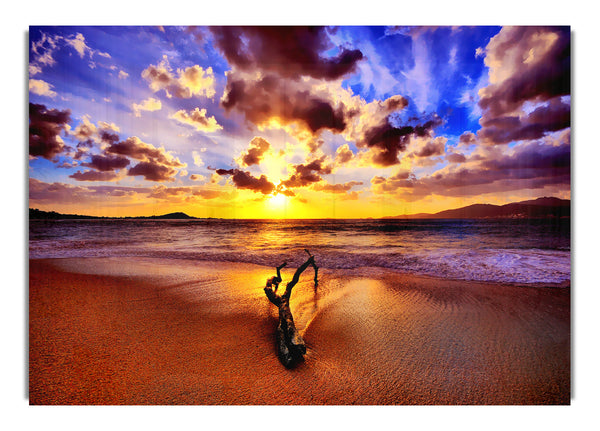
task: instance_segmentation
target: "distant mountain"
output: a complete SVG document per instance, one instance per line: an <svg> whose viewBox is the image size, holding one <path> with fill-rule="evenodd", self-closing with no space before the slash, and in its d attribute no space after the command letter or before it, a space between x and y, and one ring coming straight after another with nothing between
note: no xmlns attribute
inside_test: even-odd
<svg viewBox="0 0 600 431"><path fill-rule="evenodd" d="M477 204L455 209L447 210L432 214L420 213L421 214L404 215L385 217L387 219L460 219L497 218L555 218L570 217L570 200L564 200L552 197L543 197L534 200L530 200L502 205L501 206L489 204Z"/></svg>
<svg viewBox="0 0 600 431"><path fill-rule="evenodd" d="M49 212L36 209L29 208L29 220L46 220L69 219L109 219L113 218L126 219L166 219L171 220L192 219L196 217L192 217L182 212L177 212L155 216L123 217L101 217L71 214L63 214L52 211Z"/></svg>

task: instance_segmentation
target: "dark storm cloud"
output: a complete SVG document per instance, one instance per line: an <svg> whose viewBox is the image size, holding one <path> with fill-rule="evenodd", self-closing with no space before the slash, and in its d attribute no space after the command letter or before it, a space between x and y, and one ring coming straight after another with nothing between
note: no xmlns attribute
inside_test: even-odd
<svg viewBox="0 0 600 431"><path fill-rule="evenodd" d="M421 125L413 126L397 126L392 124L390 116L386 118L383 123L370 128L365 132L362 140L356 143L360 146L365 146L376 150L373 155L373 162L378 165L383 166L390 166L399 163L399 153L405 151L406 147L410 140L411 136L420 137L429 135L434 128L442 124L442 118L435 116Z"/></svg>
<svg viewBox="0 0 600 431"><path fill-rule="evenodd" d="M70 120L70 110L61 111L56 109L47 109L45 105L29 103L29 152L30 156L39 156L51 160L65 149L65 145L60 137L61 132L66 132L66 128Z"/></svg>
<svg viewBox="0 0 600 431"><path fill-rule="evenodd" d="M298 83L290 83L275 75L266 75L255 81L249 81L235 73L229 73L225 92L221 102L222 106L228 111L234 108L245 115L246 119L257 125L268 123L272 118L277 118L284 124L298 122L302 124L314 134L325 128L338 133L343 131L346 127L345 115L342 109L334 107L331 101L317 95L311 94L309 90Z"/></svg>
<svg viewBox="0 0 600 431"><path fill-rule="evenodd" d="M304 27L298 26L280 27L276 26L256 27L239 27L211 27L217 47L222 51L229 63L244 71L258 69L274 72L281 76L289 78L296 78L300 76L308 76L319 79L337 79L356 69L357 64L363 57L361 50L350 50L343 47L337 47L337 54L331 57L324 57L320 55L326 51L335 47L328 36L326 27Z"/></svg>
<svg viewBox="0 0 600 431"><path fill-rule="evenodd" d="M247 172L237 169L232 169L228 170L222 169L216 169L216 174L223 176L231 176L233 182L236 187L242 189L246 189L261 193L266 195L274 192L276 188L274 184L268 180L266 176L262 174L258 179Z"/></svg>

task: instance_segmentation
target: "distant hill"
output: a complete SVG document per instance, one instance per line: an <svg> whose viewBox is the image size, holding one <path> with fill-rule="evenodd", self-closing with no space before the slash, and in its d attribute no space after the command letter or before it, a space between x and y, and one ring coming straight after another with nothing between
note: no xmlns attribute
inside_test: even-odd
<svg viewBox="0 0 600 431"><path fill-rule="evenodd" d="M137 218L160 219L194 219L197 217L193 217L186 214L182 212L173 212L175 213L171 213L163 215L156 216L142 217L134 217Z"/></svg>
<svg viewBox="0 0 600 431"><path fill-rule="evenodd" d="M555 218L570 217L570 200L564 200L552 197L543 197L534 200L530 200L502 205L501 206L489 204L475 204L460 208L447 210L432 214L422 213L418 214L393 216L383 218L390 219L455 219L500 218Z"/></svg>
<svg viewBox="0 0 600 431"><path fill-rule="evenodd" d="M148 216L130 217L101 217L72 214L63 214L52 211L49 212L36 209L29 208L29 220L47 220L70 219L109 219L113 218L126 219L167 219L171 220L194 219L196 218L181 212L177 212L161 215Z"/></svg>

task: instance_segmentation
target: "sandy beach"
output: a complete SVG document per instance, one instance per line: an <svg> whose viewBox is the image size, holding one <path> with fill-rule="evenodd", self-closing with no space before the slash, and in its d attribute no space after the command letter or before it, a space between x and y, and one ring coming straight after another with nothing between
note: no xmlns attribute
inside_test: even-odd
<svg viewBox="0 0 600 431"><path fill-rule="evenodd" d="M29 404L227 404L305 404L362 405L385 404L570 404L570 287L520 286L419 277L380 269L320 270L320 285L314 290L311 273L305 273L292 294L291 308L308 347L304 363L289 371L278 361L275 340L278 312L262 291L267 278L275 275L274 269L256 265L142 258L69 258L61 259L29 259ZM295 267L283 270L284 283L290 280Z"/></svg>

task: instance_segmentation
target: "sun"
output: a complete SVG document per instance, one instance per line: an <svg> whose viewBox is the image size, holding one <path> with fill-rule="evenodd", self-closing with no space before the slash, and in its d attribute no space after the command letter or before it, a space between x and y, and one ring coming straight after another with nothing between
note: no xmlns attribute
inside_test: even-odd
<svg viewBox="0 0 600 431"><path fill-rule="evenodd" d="M268 201L270 208L275 209L279 209L284 208L287 202L287 196L282 193L277 193L277 192L271 196L268 200Z"/></svg>

